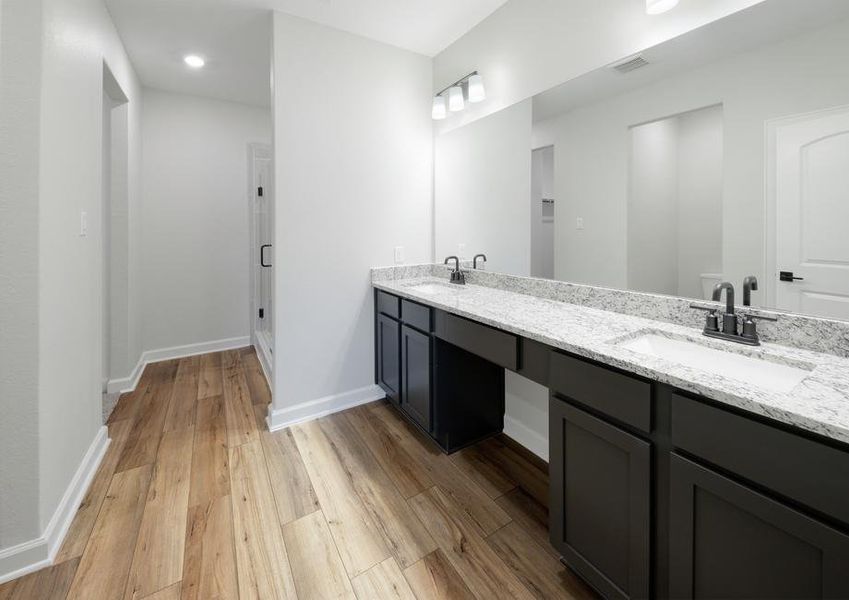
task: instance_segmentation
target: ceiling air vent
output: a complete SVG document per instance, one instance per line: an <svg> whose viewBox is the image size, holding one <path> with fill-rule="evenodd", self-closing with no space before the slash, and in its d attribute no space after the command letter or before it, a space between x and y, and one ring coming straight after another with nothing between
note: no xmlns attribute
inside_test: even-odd
<svg viewBox="0 0 849 600"><path fill-rule="evenodd" d="M610 67L621 74L625 74L636 70L649 64L650 63L640 55L634 55L636 56L629 57L611 65Z"/></svg>

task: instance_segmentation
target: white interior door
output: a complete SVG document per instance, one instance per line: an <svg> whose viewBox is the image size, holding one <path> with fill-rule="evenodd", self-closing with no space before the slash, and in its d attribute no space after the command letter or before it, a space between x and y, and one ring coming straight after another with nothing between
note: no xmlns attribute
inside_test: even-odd
<svg viewBox="0 0 849 600"><path fill-rule="evenodd" d="M841 319L849 319L849 107L804 116L776 125L774 139L775 248L776 306L781 309Z"/></svg>

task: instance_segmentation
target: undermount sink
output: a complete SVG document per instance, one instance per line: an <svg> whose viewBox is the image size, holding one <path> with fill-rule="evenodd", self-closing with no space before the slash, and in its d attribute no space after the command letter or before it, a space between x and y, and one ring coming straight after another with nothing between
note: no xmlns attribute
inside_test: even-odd
<svg viewBox="0 0 849 600"><path fill-rule="evenodd" d="M434 282L428 282L424 283L421 283L404 286L413 291L425 294L433 294L444 293L448 291L456 291L463 288L463 286L457 284Z"/></svg>
<svg viewBox="0 0 849 600"><path fill-rule="evenodd" d="M691 340L671 338L654 333L647 333L635 338L620 342L617 346L642 354L658 358L690 368L732 379L774 392L789 392L809 375L811 368L806 369L770 361L756 356L749 356L710 347Z"/></svg>

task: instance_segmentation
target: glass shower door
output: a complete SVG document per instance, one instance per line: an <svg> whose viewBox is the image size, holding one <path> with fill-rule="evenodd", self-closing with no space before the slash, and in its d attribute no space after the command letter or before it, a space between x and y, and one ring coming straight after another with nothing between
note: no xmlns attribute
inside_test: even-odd
<svg viewBox="0 0 849 600"><path fill-rule="evenodd" d="M255 256L255 311L254 327L255 335L260 347L258 350L269 354L267 364L271 365L270 356L273 352L273 203L273 197L270 183L271 179L270 174L271 164L270 155L257 152L254 156L254 171L255 177L254 200L254 240L256 245Z"/></svg>

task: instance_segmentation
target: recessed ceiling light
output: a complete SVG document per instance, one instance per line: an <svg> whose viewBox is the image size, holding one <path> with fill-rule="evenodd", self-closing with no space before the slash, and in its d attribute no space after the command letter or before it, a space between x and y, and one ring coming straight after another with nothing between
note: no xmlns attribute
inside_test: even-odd
<svg viewBox="0 0 849 600"><path fill-rule="evenodd" d="M195 54L191 54L184 57L184 61L188 66L196 69L205 66L205 60L201 57Z"/></svg>

